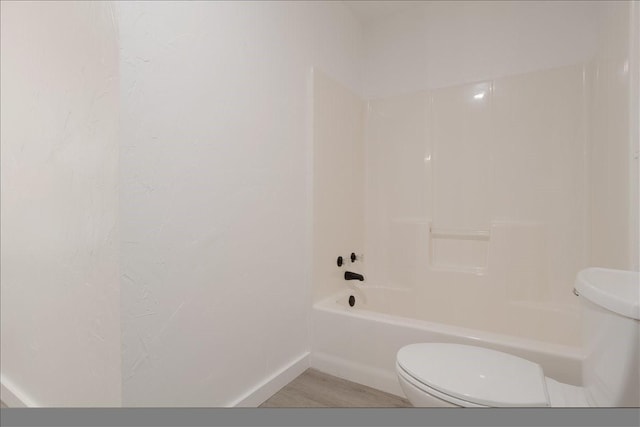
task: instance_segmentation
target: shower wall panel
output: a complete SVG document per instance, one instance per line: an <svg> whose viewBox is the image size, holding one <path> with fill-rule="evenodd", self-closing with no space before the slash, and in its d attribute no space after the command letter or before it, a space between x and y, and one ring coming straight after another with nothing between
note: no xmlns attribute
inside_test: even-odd
<svg viewBox="0 0 640 427"><path fill-rule="evenodd" d="M488 304L524 303L574 306L571 290L576 271L587 265L588 250L587 246L586 119L586 66L575 65L395 97L374 100L369 103L366 127L366 265L370 284L388 287L410 288L446 302L457 298L461 292L469 291Z"/></svg>

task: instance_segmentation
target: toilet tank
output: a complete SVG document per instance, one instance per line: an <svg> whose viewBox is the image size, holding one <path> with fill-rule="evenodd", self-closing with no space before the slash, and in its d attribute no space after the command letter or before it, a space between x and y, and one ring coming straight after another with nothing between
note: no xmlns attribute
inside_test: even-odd
<svg viewBox="0 0 640 427"><path fill-rule="evenodd" d="M575 286L580 297L583 310L583 339L585 351L585 359L582 366L583 384L587 399L591 405L609 407L640 406L640 360L639 356L640 340L640 285L638 272L634 272L597 268L589 268L578 273Z"/></svg>

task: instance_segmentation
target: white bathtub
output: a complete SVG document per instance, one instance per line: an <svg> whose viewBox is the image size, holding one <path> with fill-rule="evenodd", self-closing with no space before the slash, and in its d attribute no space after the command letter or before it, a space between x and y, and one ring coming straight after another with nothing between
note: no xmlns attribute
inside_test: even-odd
<svg viewBox="0 0 640 427"><path fill-rule="evenodd" d="M405 345L418 342L446 342L476 345L509 353L538 363L543 367L545 375L565 383L581 386L581 368L582 352L579 346L554 343L553 333L548 340L526 338L513 334L499 333L402 316L403 312L393 315L388 313L395 299L404 297L395 289L362 287L349 289L325 299L313 305L311 327L312 348L310 362L311 367L333 375L376 388L403 397L395 372L395 359L397 351ZM348 299L351 294L357 299L354 307L349 306ZM488 326L479 320L479 325ZM578 337L581 331L575 330Z"/></svg>

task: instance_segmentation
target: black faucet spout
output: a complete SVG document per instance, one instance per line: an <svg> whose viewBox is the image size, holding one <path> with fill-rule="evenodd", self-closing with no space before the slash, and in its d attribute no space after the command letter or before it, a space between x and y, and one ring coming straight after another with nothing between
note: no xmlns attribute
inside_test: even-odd
<svg viewBox="0 0 640 427"><path fill-rule="evenodd" d="M363 275L356 273L348 271L345 271L344 275L344 279L347 280L355 280L364 281L364 279Z"/></svg>

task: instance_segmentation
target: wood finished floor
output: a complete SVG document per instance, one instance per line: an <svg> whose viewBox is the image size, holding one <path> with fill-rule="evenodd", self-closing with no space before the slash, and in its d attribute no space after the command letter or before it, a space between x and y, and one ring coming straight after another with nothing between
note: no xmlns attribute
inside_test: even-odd
<svg viewBox="0 0 640 427"><path fill-rule="evenodd" d="M271 407L393 407L411 407L410 403L405 399L359 384L326 374L313 369L308 369L266 401L260 407L264 408Z"/></svg>

